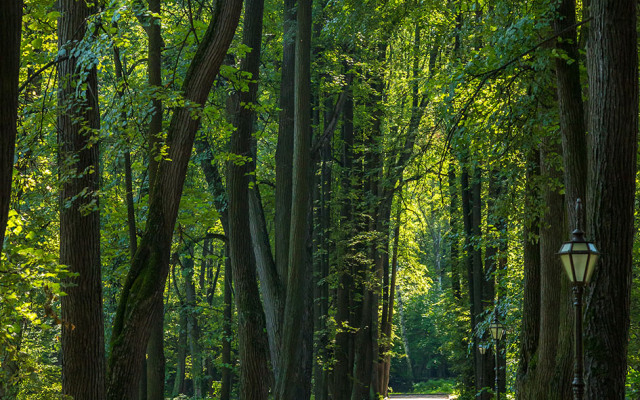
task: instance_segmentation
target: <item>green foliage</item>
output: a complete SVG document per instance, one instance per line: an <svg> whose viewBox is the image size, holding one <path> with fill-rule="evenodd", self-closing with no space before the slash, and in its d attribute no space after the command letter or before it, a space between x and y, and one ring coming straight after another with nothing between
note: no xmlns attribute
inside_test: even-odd
<svg viewBox="0 0 640 400"><path fill-rule="evenodd" d="M453 394L455 390L455 381L448 379L435 379L422 382L418 382L413 385L412 393L417 394Z"/></svg>

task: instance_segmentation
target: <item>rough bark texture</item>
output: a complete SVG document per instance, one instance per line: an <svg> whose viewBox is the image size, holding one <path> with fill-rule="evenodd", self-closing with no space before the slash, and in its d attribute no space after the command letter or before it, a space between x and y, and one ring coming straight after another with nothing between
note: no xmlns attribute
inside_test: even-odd
<svg viewBox="0 0 640 400"><path fill-rule="evenodd" d="M66 281L66 295L61 298L62 338L62 393L78 400L100 400L105 398L105 367L100 248L100 220L98 199L99 179L99 151L97 141L100 118L98 108L97 73L95 65L81 64L75 56L58 64L58 79L59 83L58 100L60 111L58 118L59 172L61 182L60 205L60 262L68 266L70 271L79 275ZM58 22L58 47L70 54L87 33L87 22L91 13L85 2L63 0L59 2L61 15ZM87 90L77 91L81 78Z"/></svg>
<svg viewBox="0 0 640 400"><path fill-rule="evenodd" d="M155 301L155 307L159 309L154 313L156 315L152 321L151 334L147 347L147 356L145 360L146 364L147 394L146 400L164 400L165 367L164 344L164 316L163 295ZM143 18L143 25L148 35L148 85L155 90L160 90L162 83L161 69L162 65L162 43L160 19L152 14L161 15L161 0L149 0L148 3L150 15ZM154 96L152 102L152 115L148 130L148 154L149 190L153 191L156 180L159 163L158 155L160 142L159 138L162 131L163 108L161 100Z"/></svg>
<svg viewBox="0 0 640 400"><path fill-rule="evenodd" d="M293 169L294 125L294 92L295 88L294 77L295 73L296 25L296 0L284 0L283 29L283 55L281 75L280 98L280 113L277 148L276 153L276 212L275 219L275 261L281 281L282 291L286 291L286 280L288 266L290 221Z"/></svg>
<svg viewBox="0 0 640 400"><path fill-rule="evenodd" d="M238 315L238 343L240 363L240 400L253 400L266 399L270 381L270 373L268 369L268 344L264 334L265 318L258 291L256 271L256 260L253 252L250 219L250 195L249 184L254 167L252 145L252 137L255 114L251 108L243 105L253 105L256 99L261 43L263 0L250 0L246 2L243 36L243 43L252 49L242 62L241 69L252 74L254 81L249 86L249 91L237 93L237 101L234 112L234 124L236 131L231 138L231 152L245 159L243 164L231 162L228 167L229 227L229 240L232 270L236 292L235 298Z"/></svg>
<svg viewBox="0 0 640 400"><path fill-rule="evenodd" d="M585 394L587 399L624 399L630 316L630 292L632 276L632 255L634 232L634 202L637 144L638 114L638 73L636 21L637 2L633 0L592 0L591 5L591 20L588 52L589 92L590 103L589 118L589 131L592 137L587 203L588 237L594 240L603 255L596 268L590 292L586 298L585 337L585 363L586 379Z"/></svg>
<svg viewBox="0 0 640 400"><path fill-rule="evenodd" d="M333 375L332 395L335 400L345 400L349 398L351 386L349 363L350 341L351 332L348 327L350 323L349 316L351 277L349 254L350 250L347 239L350 232L349 225L352 218L351 200L347 197L351 187L351 180L349 174L353 165L353 146L354 142L353 127L353 96L349 87L344 113L344 120L342 130L343 153L342 158L343 172L341 177L340 212L341 231L345 235L344 240L339 240L337 248L339 260L337 268L338 284L336 291L336 334L334 350L334 357L335 361Z"/></svg>
<svg viewBox="0 0 640 400"><path fill-rule="evenodd" d="M520 356L518 373L516 385L516 391L520 399L525 399L529 397L525 393L532 384L536 361L536 356L539 340L540 312L540 254L539 229L540 219L535 212L531 214L539 200L540 194L535 182L540 174L540 160L539 151L530 149L527 158L525 192L525 221L523 231L523 244L524 286L522 320L520 339Z"/></svg>
<svg viewBox="0 0 640 400"><path fill-rule="evenodd" d="M309 218L311 199L312 165L311 148L311 107L310 68L312 15L311 10L312 0L299 0L297 11L297 27L295 57L295 97L293 163L291 208L291 222L290 226L287 285L283 324L282 350L280 366L281 370L277 378L276 387L276 398L283 400L304 399L310 397L305 382L311 378L306 376L307 369L299 364L303 358L304 330L300 325L304 317L305 309L310 305L305 299L310 289L308 277L311 271L307 254L307 245L310 239ZM306 317L305 322L312 323L310 319Z"/></svg>
<svg viewBox="0 0 640 400"><path fill-rule="evenodd" d="M559 37L556 48L570 57L570 61L556 56L556 71L559 117L562 136L562 146L564 166L565 194L567 201L567 207L569 227L572 231L578 223L574 205L577 198L584 199L586 194L587 174L587 144L581 81L580 83L579 56L576 30L570 28L576 24L575 0L559 0L558 15L553 23L555 32ZM584 214L578 224L584 228Z"/></svg>
<svg viewBox="0 0 640 400"><path fill-rule="evenodd" d="M542 397L546 399L566 399L571 397L571 363L566 361L571 359L571 328L561 323L561 315L569 316L572 314L567 307L570 297L568 292L563 290L562 266L556 254L562 243L567 225L562 223L564 219L563 197L557 184L562 178L562 173L554 161L561 150L559 143L553 138L543 141L541 153L541 173L548 183L543 188L543 201L547 206L541 220L540 237L540 322L535 384L530 393L533 399ZM564 314L559 313L560 308L568 312Z"/></svg>
<svg viewBox="0 0 640 400"><path fill-rule="evenodd" d="M146 229L125 282L115 319L112 340L112 351L109 363L107 389L108 400L135 399L137 391L136 387L141 374L141 360L150 334L150 324L157 310L153 305L154 300L162 297L169 265L171 239L195 134L200 120L192 118L191 108L179 108L174 112L167 136L169 162L160 162L158 174L150 199ZM204 104L235 32L242 6L242 0L226 0L218 3L209 27L198 48L186 76L182 90L186 99L195 104Z"/></svg>
<svg viewBox="0 0 640 400"><path fill-rule="evenodd" d="M17 126L17 120L20 50L21 29L23 0L5 1L0 4L0 21L4 21L0 25L0 54L2 54L2 62L0 62L0 108L0 252L2 251L11 195L12 178Z"/></svg>

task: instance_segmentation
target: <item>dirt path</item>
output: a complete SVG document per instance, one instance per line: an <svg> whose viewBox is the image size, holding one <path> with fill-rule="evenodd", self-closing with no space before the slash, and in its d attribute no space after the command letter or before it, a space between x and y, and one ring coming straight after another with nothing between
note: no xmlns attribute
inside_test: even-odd
<svg viewBox="0 0 640 400"><path fill-rule="evenodd" d="M390 400L397 399L401 399L422 400L453 400L457 397L450 396L445 394L431 395L421 395L415 394L417 395L391 395Z"/></svg>

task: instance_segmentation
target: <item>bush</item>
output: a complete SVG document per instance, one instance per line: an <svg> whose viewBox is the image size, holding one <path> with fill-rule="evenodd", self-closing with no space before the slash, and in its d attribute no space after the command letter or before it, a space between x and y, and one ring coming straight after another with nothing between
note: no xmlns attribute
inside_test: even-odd
<svg viewBox="0 0 640 400"><path fill-rule="evenodd" d="M413 386L413 394L425 394L450 393L454 392L455 383L453 380L445 379L436 379L427 381L415 383Z"/></svg>

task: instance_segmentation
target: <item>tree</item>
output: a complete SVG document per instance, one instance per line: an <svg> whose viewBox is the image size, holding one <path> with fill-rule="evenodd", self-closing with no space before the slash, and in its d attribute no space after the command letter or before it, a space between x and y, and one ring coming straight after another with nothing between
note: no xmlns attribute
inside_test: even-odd
<svg viewBox="0 0 640 400"><path fill-rule="evenodd" d="M591 4L592 20L587 54L589 79L589 131L592 136L587 197L587 233L597 244L603 255L593 277L592 289L586 297L585 344L586 398L625 399L625 384L627 361L634 234L634 207L638 119L638 73L636 20L636 1L593 0Z"/></svg>
<svg viewBox="0 0 640 400"><path fill-rule="evenodd" d="M200 124L199 118L193 118L191 106L175 109L167 134L168 159L159 164L154 187L150 195L146 228L126 279L118 306L111 340L112 352L109 359L107 377L107 396L108 400L134 399L141 372L141 361L150 332L150 325L157 312L153 302L162 297L169 266L171 240L190 156L196 132ZM235 32L242 6L242 0L227 0L219 3L206 32L195 54L182 86L182 94L191 104L202 105L206 102L209 92Z"/></svg>
<svg viewBox="0 0 640 400"><path fill-rule="evenodd" d="M268 343L264 336L265 324L265 315L260 299L256 277L256 260L253 251L250 215L250 176L255 168L252 141L253 126L256 116L252 109L256 99L260 61L263 11L264 4L263 0L246 0L243 41L251 50L242 62L241 70L250 73L254 81L249 84L248 91L237 93L233 99L233 123L237 131L232 135L229 152L235 156L228 166L227 178L229 206L229 249L233 278L236 291L235 301L238 314L238 339L240 363L240 398L244 400L255 399L267 399L270 377L268 366Z"/></svg>
<svg viewBox="0 0 640 400"><path fill-rule="evenodd" d="M59 54L69 54L68 58L58 65L59 92L58 96L59 112L58 116L59 174L61 182L60 205L60 262L68 267L78 277L67 280L66 294L62 299L62 393L79 400L86 399L101 400L105 398L105 386L104 333L102 309L102 292L100 246L100 218L98 197L100 170L99 162L98 131L100 122L96 65L90 53L89 39L84 35L93 35L88 26L92 11L85 2L69 0L60 2L61 16L58 23Z"/></svg>
<svg viewBox="0 0 640 400"><path fill-rule="evenodd" d="M5 21L0 29L0 51L3 55L3 61L0 65L0 107L0 153L1 157L0 168L0 254L3 246L8 217L9 206L11 197L11 191L16 133L17 129L18 91L20 64L20 44L23 1L4 2L0 7L0 20Z"/></svg>

